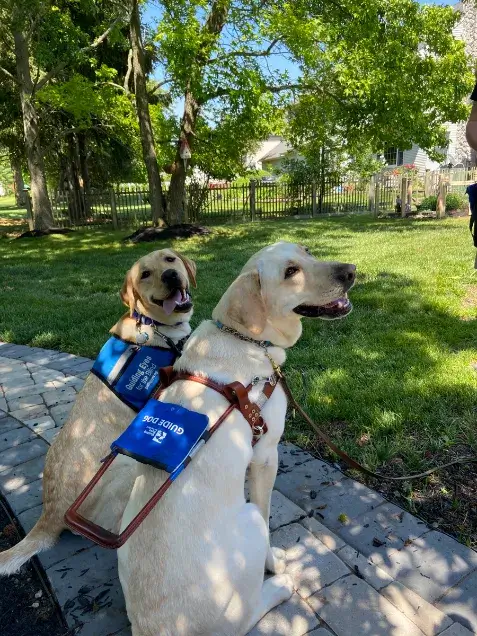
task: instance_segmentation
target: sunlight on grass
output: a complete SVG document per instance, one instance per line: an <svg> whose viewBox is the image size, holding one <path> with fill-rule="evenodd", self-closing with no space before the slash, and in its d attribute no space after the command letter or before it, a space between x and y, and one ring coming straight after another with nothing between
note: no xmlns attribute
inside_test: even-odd
<svg viewBox="0 0 477 636"><path fill-rule="evenodd" d="M343 449L373 468L399 455L408 470L421 469L425 453L455 442L476 443L477 374L469 365L477 359L475 299L472 294L477 281L473 268L474 251L468 236L467 219L448 219L443 221L375 220L367 216L349 217L302 221L281 221L216 228L211 235L171 242L171 246L197 261L199 287L194 292L195 307L194 325L209 317L215 304L251 254L267 244L281 239L306 243L318 258L357 263L358 281L351 295L355 310L346 320L335 322L304 320L304 335L289 353L286 368L297 397ZM2 240L0 246L3 267L0 285L0 338L94 357L107 337L108 330L124 310L118 294L127 268L141 255L165 245L161 242L136 245L120 242L127 232L79 231L69 235L54 235L37 240ZM287 438L304 444L311 440L309 428L292 415L287 426ZM370 437L362 446L356 443L365 433Z"/></svg>

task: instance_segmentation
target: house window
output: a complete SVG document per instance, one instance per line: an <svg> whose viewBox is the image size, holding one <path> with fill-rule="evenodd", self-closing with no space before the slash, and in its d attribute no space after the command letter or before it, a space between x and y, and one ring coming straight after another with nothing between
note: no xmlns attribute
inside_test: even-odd
<svg viewBox="0 0 477 636"><path fill-rule="evenodd" d="M399 166L403 165L403 158L404 152L394 147L390 147L385 150L384 154L384 158L386 162L386 165L391 166Z"/></svg>

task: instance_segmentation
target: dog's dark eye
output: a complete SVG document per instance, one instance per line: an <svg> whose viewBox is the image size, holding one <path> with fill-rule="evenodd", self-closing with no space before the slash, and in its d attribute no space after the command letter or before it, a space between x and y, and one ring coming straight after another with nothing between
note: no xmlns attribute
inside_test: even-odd
<svg viewBox="0 0 477 636"><path fill-rule="evenodd" d="M169 256L165 257L166 262L173 263L171 262L175 262L176 258L174 257Z"/></svg>
<svg viewBox="0 0 477 636"><path fill-rule="evenodd" d="M151 276L151 271L147 270L144 270L141 274L141 280L146 279Z"/></svg>
<svg viewBox="0 0 477 636"><path fill-rule="evenodd" d="M295 266L290 266L286 269L285 274L285 279L289 278L293 276L300 271L299 267Z"/></svg>

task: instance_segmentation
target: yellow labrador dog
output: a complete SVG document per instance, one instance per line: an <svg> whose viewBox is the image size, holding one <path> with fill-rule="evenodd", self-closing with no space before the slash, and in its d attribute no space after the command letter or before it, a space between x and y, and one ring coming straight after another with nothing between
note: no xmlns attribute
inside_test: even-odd
<svg viewBox="0 0 477 636"><path fill-rule="evenodd" d="M252 432L244 417L236 409L199 452L158 504L118 552L120 577L134 636L243 636L270 610L291 596L293 589L291 577L285 573L284 552L270 548L268 524L270 500L278 465L277 445L284 429L286 396L278 386L261 411L269 429L252 449ZM202 376L223 384L239 380L245 387L255 378L267 378L274 372L267 352L279 365L285 361L285 350L298 340L302 332L301 316L339 318L352 311L345 292L355 283L355 265L318 261L299 245L280 242L262 250L250 259L239 276L226 292L213 312L214 321L206 321L193 333L174 369ZM209 387L187 380L178 380L163 392L161 401L180 405L207 415L211 427L229 404L224 397ZM164 481L167 473L144 464L137 464L137 476L122 522L123 530ZM244 496L244 479L250 464L251 503L246 503ZM249 397L254 401L260 388L259 382ZM276 574L264 582L264 569ZM265 350L257 340L273 342Z"/></svg>
<svg viewBox="0 0 477 636"><path fill-rule="evenodd" d="M101 458L107 454L111 443L130 423L135 413L129 405L123 401L98 377L91 372L78 396L67 421L47 454L43 480L43 511L41 517L25 539L12 548L0 554L0 574L11 574L34 555L53 546L64 527L64 514L98 469ZM131 310L109 331L122 342L138 344L169 349L189 335L191 330L189 322L194 310L189 291L190 284L195 285L195 263L169 248L150 253L138 260L127 273L121 293L122 300ZM108 482L102 481L99 487L91 494L86 514L109 527L118 529L122 513L130 495L133 463L122 459L108 473Z"/></svg>

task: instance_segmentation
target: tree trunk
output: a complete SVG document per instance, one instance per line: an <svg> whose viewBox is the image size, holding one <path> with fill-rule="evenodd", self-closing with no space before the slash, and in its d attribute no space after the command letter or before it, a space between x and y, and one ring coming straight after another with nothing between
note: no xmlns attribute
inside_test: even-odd
<svg viewBox="0 0 477 636"><path fill-rule="evenodd" d="M195 129L199 110L199 106L190 91L186 91L184 105L184 113L181 124L180 138L176 152L169 190L169 214L171 219L180 222L188 222L186 183L186 171L183 159L180 156L180 151L181 145L185 140L192 151Z"/></svg>
<svg viewBox="0 0 477 636"><path fill-rule="evenodd" d="M28 46L24 33L20 31L15 31L14 35L17 78L18 78L23 118L26 154L31 181L30 183L35 229L42 230L54 227L54 222L50 200L48 195L43 156L40 139L39 118L34 104L33 85L30 71Z"/></svg>
<svg viewBox="0 0 477 636"><path fill-rule="evenodd" d="M132 0L132 7L130 23L130 34L134 75L136 103L144 162L147 169L153 225L157 226L164 215L164 208L162 186L158 166L148 102L143 47L142 43L140 17L138 5L138 0Z"/></svg>
<svg viewBox="0 0 477 636"><path fill-rule="evenodd" d="M86 134L83 131L77 134L80 171L82 182L81 186L82 188L84 211L86 216L90 216L91 210L89 194L90 194L91 183L88 164L88 155Z"/></svg>
<svg viewBox="0 0 477 636"><path fill-rule="evenodd" d="M76 139L74 135L70 134L67 139L68 149L68 156L66 173L68 193L68 213L71 224L80 224L80 221L84 220L85 216L84 198L79 178L79 160L77 148Z"/></svg>
<svg viewBox="0 0 477 636"><path fill-rule="evenodd" d="M24 184L21 166L21 161L19 157L13 154L10 155L10 160L14 181L14 188L16 204L19 207L23 207L25 204L25 197Z"/></svg>

